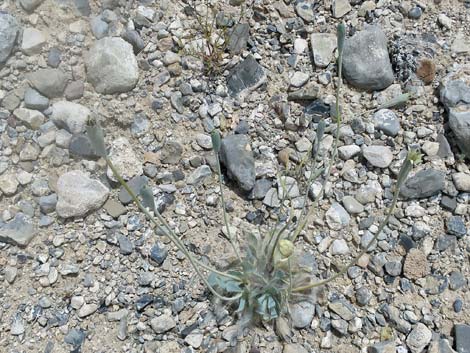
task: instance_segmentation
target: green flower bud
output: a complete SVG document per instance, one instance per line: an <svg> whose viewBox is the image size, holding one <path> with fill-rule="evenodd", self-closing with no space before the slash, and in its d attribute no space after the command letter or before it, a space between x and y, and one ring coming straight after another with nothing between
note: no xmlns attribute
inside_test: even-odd
<svg viewBox="0 0 470 353"><path fill-rule="evenodd" d="M283 239L279 241L279 251L281 255L285 258L287 258L291 256L293 254L294 250L294 245L290 240L286 239Z"/></svg>

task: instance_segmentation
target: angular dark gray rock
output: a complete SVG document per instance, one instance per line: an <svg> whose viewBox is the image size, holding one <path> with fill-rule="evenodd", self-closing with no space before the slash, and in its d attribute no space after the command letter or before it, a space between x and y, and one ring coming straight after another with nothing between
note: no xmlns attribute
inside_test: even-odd
<svg viewBox="0 0 470 353"><path fill-rule="evenodd" d="M466 156L470 158L470 104L468 105L461 105L457 107L450 108L448 112L449 118L449 126L453 132L455 137L456 142L461 150Z"/></svg>
<svg viewBox="0 0 470 353"><path fill-rule="evenodd" d="M457 353L470 353L470 325L462 324L458 324L454 326L455 336L455 345Z"/></svg>
<svg viewBox="0 0 470 353"><path fill-rule="evenodd" d="M368 91L379 90L386 88L392 84L394 80L393 69L389 57L387 46L387 39L381 28L377 26L366 26L365 29L356 33L355 35L345 41L343 60L343 64L344 76L349 83L355 87Z"/></svg>
<svg viewBox="0 0 470 353"><path fill-rule="evenodd" d="M228 41L228 49L232 54L237 54L244 50L246 47L250 32L249 33L250 28L249 24L244 23L236 24L230 34Z"/></svg>
<svg viewBox="0 0 470 353"><path fill-rule="evenodd" d="M235 181L243 191L248 192L255 186L255 167L253 151L251 149L249 136L245 135L229 135L222 140L220 154L221 161L225 166L227 168L228 176Z"/></svg>
<svg viewBox="0 0 470 353"><path fill-rule="evenodd" d="M22 213L17 213L13 220L3 224L0 220L0 242L8 243L14 245L21 247L26 247L36 234L37 232L36 228L29 217Z"/></svg>
<svg viewBox="0 0 470 353"><path fill-rule="evenodd" d="M24 103L26 108L33 109L41 111L46 110L49 105L49 99L46 97L42 95L37 91L31 88L27 88L25 92L24 99Z"/></svg>
<svg viewBox="0 0 470 353"><path fill-rule="evenodd" d="M418 172L412 176L407 179L407 180L400 190L400 194L403 198L408 199L418 199L425 198L436 195L444 189L445 183L445 173L434 169L426 169Z"/></svg>
<svg viewBox="0 0 470 353"><path fill-rule="evenodd" d="M230 95L234 97L240 95L242 96L246 94L251 90L253 90L260 86L266 80L266 76L264 70L260 64L256 61L252 55L250 55L233 68L227 79L227 84L229 91Z"/></svg>

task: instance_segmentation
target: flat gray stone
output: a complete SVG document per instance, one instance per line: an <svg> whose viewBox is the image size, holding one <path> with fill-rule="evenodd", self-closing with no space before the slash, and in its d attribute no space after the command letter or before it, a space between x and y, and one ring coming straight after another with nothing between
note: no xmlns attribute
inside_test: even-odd
<svg viewBox="0 0 470 353"><path fill-rule="evenodd" d="M422 170L407 179L407 180L400 190L400 194L403 198L408 199L418 199L430 197L436 195L444 189L445 183L445 173L434 169L425 169L427 170Z"/></svg>
<svg viewBox="0 0 470 353"><path fill-rule="evenodd" d="M4 223L0 222L0 242L8 243L17 246L22 247L26 247L36 234L37 230L33 224L31 218L22 213L17 213L13 220L9 221L8 223Z"/></svg>
<svg viewBox="0 0 470 353"><path fill-rule="evenodd" d="M264 70L260 64L256 61L252 55L250 55L241 62L234 68L230 74L227 79L227 85L231 96L235 96L247 94L248 92L257 88L265 81L266 77Z"/></svg>
<svg viewBox="0 0 470 353"><path fill-rule="evenodd" d="M27 78L33 86L38 91L45 96L49 98L55 98L60 97L63 93L65 89L67 82L67 77L64 72L58 69L40 69L35 72L28 74Z"/></svg>

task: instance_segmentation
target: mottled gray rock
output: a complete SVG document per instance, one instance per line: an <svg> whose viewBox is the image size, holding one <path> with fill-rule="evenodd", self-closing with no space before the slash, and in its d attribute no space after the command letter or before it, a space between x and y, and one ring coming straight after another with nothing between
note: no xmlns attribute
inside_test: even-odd
<svg viewBox="0 0 470 353"><path fill-rule="evenodd" d="M388 341L383 341L375 344L367 348L367 353L396 353L396 346L394 342L390 340Z"/></svg>
<svg viewBox="0 0 470 353"><path fill-rule="evenodd" d="M89 4L89 0L73 0L73 4L74 3L76 8L81 15L85 16L89 16L91 13L91 8Z"/></svg>
<svg viewBox="0 0 470 353"><path fill-rule="evenodd" d="M41 196L39 199L39 204L41 212L47 214L52 212L55 210L57 202L57 194L49 194L51 195Z"/></svg>
<svg viewBox="0 0 470 353"><path fill-rule="evenodd" d="M470 157L470 104L468 105L462 105L452 108L450 108L448 112L449 116L449 126L454 134L457 143L462 152L468 157Z"/></svg>
<svg viewBox="0 0 470 353"><path fill-rule="evenodd" d="M40 126L44 123L45 119L44 115L38 111L24 108L17 108L13 113L14 116L29 128L35 130L39 129Z"/></svg>
<svg viewBox="0 0 470 353"><path fill-rule="evenodd" d="M288 176L282 176L277 179L278 192L278 197L280 200L296 198L296 197L300 196L300 191L296 179Z"/></svg>
<svg viewBox="0 0 470 353"><path fill-rule="evenodd" d="M463 66L458 66L447 75L442 81L440 89L440 100L444 105L449 115L449 126L454 134L456 141L463 153L470 157L470 72L470 65L465 65Z"/></svg>
<svg viewBox="0 0 470 353"><path fill-rule="evenodd" d="M349 253L350 251L349 247L345 239L335 239L331 244L330 248L330 252L333 256L340 255L344 255Z"/></svg>
<svg viewBox="0 0 470 353"><path fill-rule="evenodd" d="M362 152L364 157L372 166L380 168L387 168L391 163L393 159L393 154L388 146L383 146L374 145L370 146L363 146Z"/></svg>
<svg viewBox="0 0 470 353"><path fill-rule="evenodd" d="M208 165L202 165L192 172L189 176L186 182L190 185L196 185L200 183L204 180L212 175L212 171Z"/></svg>
<svg viewBox="0 0 470 353"><path fill-rule="evenodd" d="M112 141L111 146L109 153L109 158L124 179L128 180L135 176L141 175L143 172L142 161L137 156L132 147L132 145L126 137L120 137ZM110 168L107 168L107 174L108 178L116 182L118 182L114 175Z"/></svg>
<svg viewBox="0 0 470 353"><path fill-rule="evenodd" d="M297 303L290 305L290 311L292 322L293 327L300 329L304 328L309 326L312 320L315 313L315 305L306 301Z"/></svg>
<svg viewBox="0 0 470 353"><path fill-rule="evenodd" d="M408 199L416 199L425 198L436 195L444 189L445 183L445 173L434 169L425 169L427 170L422 170L407 179L407 180L400 190L400 194L403 198Z"/></svg>
<svg viewBox="0 0 470 353"><path fill-rule="evenodd" d="M79 309L77 314L79 318L83 318L91 315L97 311L99 307L98 305L93 303L92 304L88 304L86 303Z"/></svg>
<svg viewBox="0 0 470 353"><path fill-rule="evenodd" d="M453 182L457 190L465 192L470 192L470 174L460 172L452 175Z"/></svg>
<svg viewBox="0 0 470 353"><path fill-rule="evenodd" d="M35 9L41 5L44 0L20 0L20 3L23 9L30 13L34 11Z"/></svg>
<svg viewBox="0 0 470 353"><path fill-rule="evenodd" d="M352 10L349 0L333 0L332 9L332 11L333 17L337 18L341 18L342 17Z"/></svg>
<svg viewBox="0 0 470 353"><path fill-rule="evenodd" d="M307 349L305 349L302 345L298 344L290 343L289 344L285 344L283 349L283 353L308 353Z"/></svg>
<svg viewBox="0 0 470 353"><path fill-rule="evenodd" d="M176 323L171 314L167 313L160 316L153 318L150 322L152 329L158 334L164 333L170 330L176 326Z"/></svg>
<svg viewBox="0 0 470 353"><path fill-rule="evenodd" d="M56 68L60 65L61 61L62 52L57 48L56 47L53 47L49 50L48 55L47 62L48 66L53 67L51 68Z"/></svg>
<svg viewBox="0 0 470 353"><path fill-rule="evenodd" d="M297 12L298 16L302 18L305 22L309 23L314 21L314 14L313 3L309 1L298 1L295 6L296 14Z"/></svg>
<svg viewBox="0 0 470 353"><path fill-rule="evenodd" d="M352 85L358 88L370 91L383 89L391 85L394 80L393 72L387 49L387 38L379 26L366 26L365 29L356 33L354 36L346 40L345 43L343 58L343 65L344 75L347 81Z"/></svg>
<svg viewBox="0 0 470 353"><path fill-rule="evenodd" d="M11 15L6 13L0 12L0 64L6 61L12 51L16 41L19 30L19 26L15 18Z"/></svg>
<svg viewBox="0 0 470 353"><path fill-rule="evenodd" d="M70 154L76 156L87 159L98 159L99 157L90 140L86 134L76 134L71 137L68 147Z"/></svg>
<svg viewBox="0 0 470 353"><path fill-rule="evenodd" d="M325 215L327 224L331 229L335 230L339 230L343 228L348 225L350 221L350 217L348 213L339 203L335 202L331 206Z"/></svg>
<svg viewBox="0 0 470 353"><path fill-rule="evenodd" d="M34 28L27 27L23 29L23 33L21 45L21 51L25 54L31 56L40 53L42 49L46 43L46 36L40 31Z"/></svg>
<svg viewBox="0 0 470 353"><path fill-rule="evenodd" d="M245 23L236 24L230 34L228 41L228 49L232 54L237 54L244 50L246 47L249 36L249 32L250 28L249 24Z"/></svg>
<svg viewBox="0 0 470 353"><path fill-rule="evenodd" d="M355 310L353 306L348 302L344 300L335 300L337 301L330 302L328 306L329 309L338 315L343 319L347 321L348 321L352 320L355 316Z"/></svg>
<svg viewBox="0 0 470 353"><path fill-rule="evenodd" d="M254 58L251 54L233 69L227 79L227 85L231 96L243 96L253 90L260 86L266 80L266 76L262 67Z"/></svg>
<svg viewBox="0 0 470 353"><path fill-rule="evenodd" d="M102 206L107 199L109 194L109 189L100 182L101 181L91 179L83 172L78 170L74 170L61 175L58 180L57 185L58 202L57 203L56 210L58 215L63 218L78 217L82 217Z"/></svg>
<svg viewBox="0 0 470 353"><path fill-rule="evenodd" d="M74 100L78 99L82 97L84 92L84 82L80 80L76 80L78 81L73 81L68 84L66 88L64 93L67 100Z"/></svg>
<svg viewBox="0 0 470 353"><path fill-rule="evenodd" d="M353 158L355 156L361 152L361 148L359 146L352 144L354 145L350 145L340 146L338 149L338 154L341 159L346 160Z"/></svg>
<svg viewBox="0 0 470 353"><path fill-rule="evenodd" d="M221 161L227 169L229 177L237 182L237 183L242 190L248 192L254 187L255 181L255 166L253 152L250 145L250 138L246 135L229 135L222 140L220 154Z"/></svg>
<svg viewBox="0 0 470 353"><path fill-rule="evenodd" d="M11 173L7 172L9 173L5 173L0 176L0 190L4 195L9 196L14 196L17 191L19 184L19 183L15 175L16 174Z"/></svg>
<svg viewBox="0 0 470 353"><path fill-rule="evenodd" d="M13 219L7 223L0 222L0 242L8 243L17 246L23 247L27 246L32 239L36 235L37 231L30 218L22 213L17 213Z"/></svg>
<svg viewBox="0 0 470 353"><path fill-rule="evenodd" d="M40 69L35 72L31 73L27 75L28 80L30 81L34 88L42 94L49 98L55 98L60 97L63 93L65 89L67 82L67 77L64 72L58 69Z"/></svg>
<svg viewBox="0 0 470 353"><path fill-rule="evenodd" d="M145 176L135 176L127 182L127 183L129 187L134 193L134 194L138 195L143 186L147 185L149 179ZM133 201L131 196L124 187L121 187L118 197L120 202L125 205L129 203Z"/></svg>
<svg viewBox="0 0 470 353"><path fill-rule="evenodd" d="M36 90L31 88L27 88L25 92L24 99L24 103L26 108L42 111L48 108L49 104L49 99L46 97L42 95L37 91Z"/></svg>
<svg viewBox="0 0 470 353"><path fill-rule="evenodd" d="M311 39L311 43L314 62L316 66L322 68L327 67L332 60L334 56L334 52L337 46L337 40L335 34L323 33L312 33L310 39Z"/></svg>
<svg viewBox="0 0 470 353"><path fill-rule="evenodd" d="M455 344L457 353L470 353L470 325L462 324L456 324L454 328L455 334Z"/></svg>
<svg viewBox="0 0 470 353"><path fill-rule="evenodd" d="M344 206L348 213L352 214L356 214L360 213L364 211L364 206L360 203L353 197L348 195L343 198L342 202Z"/></svg>
<svg viewBox="0 0 470 353"><path fill-rule="evenodd" d="M379 109L373 116L373 120L375 127L379 130L383 131L386 135L394 137L397 135L400 129L400 123L398 118L394 111L387 109Z"/></svg>
<svg viewBox="0 0 470 353"><path fill-rule="evenodd" d="M95 42L86 56L85 62L88 80L94 87L97 92L107 94L123 93L132 90L137 84L139 77L139 72L136 58L134 54L132 46L121 38L112 37L114 38L104 38Z"/></svg>
<svg viewBox="0 0 470 353"><path fill-rule="evenodd" d="M423 352L424 348L430 343L432 336L432 331L425 325L419 322L415 327L409 334L406 340L406 342L412 353L419 353Z"/></svg>
<svg viewBox="0 0 470 353"><path fill-rule="evenodd" d="M136 55L145 48L145 44L142 38L138 32L134 30L127 29L122 35L122 38L126 41L132 45L134 52Z"/></svg>
<svg viewBox="0 0 470 353"><path fill-rule="evenodd" d="M60 101L52 104L52 111L51 118L54 123L60 128L64 128L72 134L76 134L84 132L86 127L86 124L91 114L90 110L86 107L77 103L70 102L66 101Z"/></svg>
<svg viewBox="0 0 470 353"><path fill-rule="evenodd" d="M108 23L103 20L102 20L101 16L93 16L90 20L90 24L92 32L96 39L98 39L98 40L103 38L107 35L109 26Z"/></svg>
<svg viewBox="0 0 470 353"><path fill-rule="evenodd" d="M255 184L248 197L249 199L253 199L262 200L266 195L271 188L272 186L272 181L262 178L264 179L260 179L256 180Z"/></svg>
<svg viewBox="0 0 470 353"><path fill-rule="evenodd" d="M443 80L440 87L440 99L444 106L448 108L457 106L462 104L466 105L470 104L470 64L465 66L459 66L454 70L449 73Z"/></svg>

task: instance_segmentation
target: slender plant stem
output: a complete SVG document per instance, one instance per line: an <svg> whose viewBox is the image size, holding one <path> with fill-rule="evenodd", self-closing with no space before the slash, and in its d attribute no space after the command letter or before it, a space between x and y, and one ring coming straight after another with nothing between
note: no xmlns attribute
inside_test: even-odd
<svg viewBox="0 0 470 353"><path fill-rule="evenodd" d="M233 301L238 300L241 296L241 294L231 297L227 297L220 294L215 290L202 273L198 265L199 265L192 255L186 248L179 238L171 229L163 217L155 209L154 212L158 219L164 226L166 229L166 234L171 241L176 245L178 249L182 251L186 256L199 277L213 294L220 299L226 301ZM125 181L121 176L110 159L109 157L105 157L106 162L116 178L136 203L138 207L155 226L160 227L160 225L141 202ZM213 269L208 269L208 266L203 266L210 271L215 272ZM216 272L222 274L222 273L218 271Z"/></svg>
<svg viewBox="0 0 470 353"><path fill-rule="evenodd" d="M229 225L225 202L223 189L222 176L219 157L217 152L216 154L215 152L216 163L220 189L221 200L224 220L225 225L227 233L227 236L232 247L236 255L239 262L241 263L242 261L239 250L236 244L234 235L232 236Z"/></svg>

